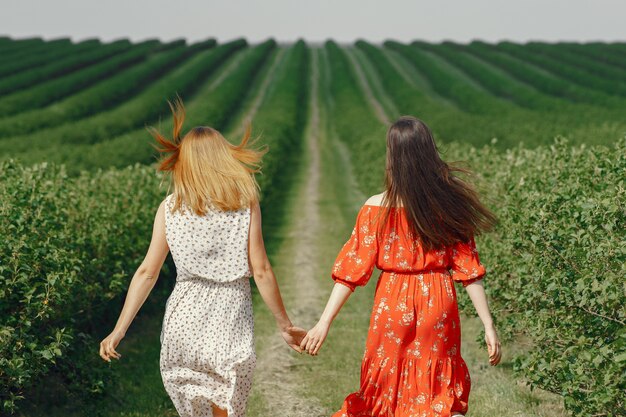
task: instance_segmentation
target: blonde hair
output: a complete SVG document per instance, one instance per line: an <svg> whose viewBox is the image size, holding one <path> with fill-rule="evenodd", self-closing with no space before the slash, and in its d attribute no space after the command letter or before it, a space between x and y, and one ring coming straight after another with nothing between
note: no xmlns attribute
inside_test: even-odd
<svg viewBox="0 0 626 417"><path fill-rule="evenodd" d="M228 142L219 131L207 126L194 127L181 138L181 133L185 117L185 109L181 99L178 97L173 103L168 101L173 117L172 140L168 139L154 127L147 127L150 133L162 147L153 146L164 156L159 163L158 171L171 172L174 189L174 203L172 211L180 209L183 202L198 215L205 215L209 206L225 211L233 211L249 206L259 199L259 187L254 175L260 172L261 160L268 148L255 149L249 148L251 129L249 124L239 145L234 145Z"/></svg>

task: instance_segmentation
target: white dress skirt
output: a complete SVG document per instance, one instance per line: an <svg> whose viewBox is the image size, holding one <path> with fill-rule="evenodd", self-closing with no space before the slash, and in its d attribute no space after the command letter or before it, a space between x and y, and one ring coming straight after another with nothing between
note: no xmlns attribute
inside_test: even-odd
<svg viewBox="0 0 626 417"><path fill-rule="evenodd" d="M199 216L187 209L171 213L173 198L171 193L166 199L166 236L177 270L176 284L167 301L161 334L160 370L165 388L179 414L184 417L213 416L212 405L227 410L229 417L245 417L247 400L251 387L256 358L254 350L254 332L247 244L250 215L249 209L227 212L213 210L204 216Z"/></svg>

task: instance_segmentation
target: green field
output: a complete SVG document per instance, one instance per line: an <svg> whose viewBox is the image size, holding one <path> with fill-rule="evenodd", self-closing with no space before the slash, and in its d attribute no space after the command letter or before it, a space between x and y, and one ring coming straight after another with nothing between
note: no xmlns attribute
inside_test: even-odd
<svg viewBox="0 0 626 417"><path fill-rule="evenodd" d="M0 414L31 416L176 416L162 385L158 368L159 334L165 300L174 283L174 264L169 258L157 285L120 347L123 359L108 366L97 355L98 342L113 328L130 278L147 251L154 213L167 191L155 169L156 156L146 125L168 126L171 120L166 100L181 95L187 107L187 127L210 124L237 142L247 119L269 148L259 180L263 193L264 234L291 319L305 328L314 325L333 286L329 271L339 249L349 235L359 208L368 196L381 191L384 168L386 127L399 115L413 114L432 127L445 160L466 162L476 173L475 182L501 221L494 232L477 238L477 246L488 272L484 281L504 348L503 363L489 368L480 326L468 298L457 288L463 316L463 356L471 369L472 387L468 417L519 416L626 416L626 43L404 43L308 44L302 41L291 44L205 41L199 43L147 41L141 43L0 38L0 143ZM248 410L250 416L327 416L339 409L344 396L356 390L375 284L357 290L338 318L319 357L295 355L281 341L269 313L255 293L255 318L258 364Z"/></svg>

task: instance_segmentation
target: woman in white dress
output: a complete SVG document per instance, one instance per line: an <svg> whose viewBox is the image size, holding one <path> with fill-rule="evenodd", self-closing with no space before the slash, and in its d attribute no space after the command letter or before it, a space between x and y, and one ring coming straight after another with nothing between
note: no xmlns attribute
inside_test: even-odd
<svg viewBox="0 0 626 417"><path fill-rule="evenodd" d="M161 146L158 150L167 155L160 163L159 170L172 172L173 193L167 195L156 212L151 242L146 256L131 281L123 308L114 330L100 343L100 356L107 361L121 356L115 350L155 283L168 252L171 251L177 273L175 286L167 301L161 333L160 369L165 388L180 416L244 417L256 358L254 350L252 303L249 277L253 276L262 298L273 313L284 340L296 351L301 352L299 345L306 333L303 329L293 326L286 312L263 242L257 184L253 175L258 171L264 150L252 149L248 146L250 134L249 130L239 145L232 145L216 130L203 126L193 128L181 139L185 110L180 99L171 106L174 118L173 140L168 140L154 128L150 131Z"/></svg>

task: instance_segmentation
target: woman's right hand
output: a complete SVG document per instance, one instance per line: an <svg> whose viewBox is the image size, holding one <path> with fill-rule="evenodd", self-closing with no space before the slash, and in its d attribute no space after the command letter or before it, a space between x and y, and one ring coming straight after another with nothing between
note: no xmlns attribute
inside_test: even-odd
<svg viewBox="0 0 626 417"><path fill-rule="evenodd" d="M490 326L485 328L485 339L487 346L489 357L489 361L490 365L495 366L500 362L501 358L501 345L494 326Z"/></svg>
<svg viewBox="0 0 626 417"><path fill-rule="evenodd" d="M329 330L330 324L326 322L320 320L313 328L309 330L299 346L308 353L313 356L317 355L325 340L327 336Z"/></svg>

